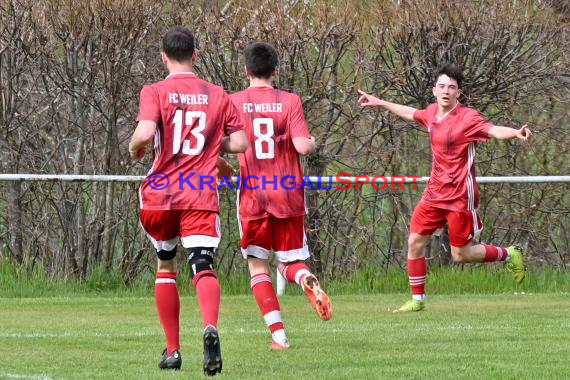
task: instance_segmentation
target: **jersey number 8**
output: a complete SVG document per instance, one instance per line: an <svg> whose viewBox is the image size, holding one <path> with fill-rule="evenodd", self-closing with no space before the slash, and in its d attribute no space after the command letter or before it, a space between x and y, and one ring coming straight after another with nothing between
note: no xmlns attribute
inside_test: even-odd
<svg viewBox="0 0 570 380"><path fill-rule="evenodd" d="M255 153L257 159L273 159L275 156L275 143L273 139L274 131L274 123L272 118L254 118L253 121L253 130L254 134L257 138L255 141ZM264 134L261 129L262 124L266 126L266 131ZM265 146L268 149L264 150L264 144L262 143L266 143Z"/></svg>

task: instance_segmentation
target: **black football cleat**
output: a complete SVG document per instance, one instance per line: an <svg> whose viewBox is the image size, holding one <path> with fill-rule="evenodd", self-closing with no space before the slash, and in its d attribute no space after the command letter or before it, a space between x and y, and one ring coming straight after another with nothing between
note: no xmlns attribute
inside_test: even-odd
<svg viewBox="0 0 570 380"><path fill-rule="evenodd" d="M167 354L167 350L166 349L163 351L163 355L161 360L158 366L161 369L167 369L180 370L182 362L181 354L178 350L174 350L170 355Z"/></svg>
<svg viewBox="0 0 570 380"><path fill-rule="evenodd" d="M208 326L204 332L204 363L203 365L204 373L209 376L214 376L222 371L222 362L220 344L219 336L216 328L212 326Z"/></svg>

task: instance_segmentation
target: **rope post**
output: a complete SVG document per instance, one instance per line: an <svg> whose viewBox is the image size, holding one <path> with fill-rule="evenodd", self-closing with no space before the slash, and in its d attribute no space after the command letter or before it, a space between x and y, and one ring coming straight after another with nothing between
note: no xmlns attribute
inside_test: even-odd
<svg viewBox="0 0 570 380"><path fill-rule="evenodd" d="M285 292L287 283L287 280L282 276L281 272L277 269L276 270L276 291L278 296L282 296Z"/></svg>

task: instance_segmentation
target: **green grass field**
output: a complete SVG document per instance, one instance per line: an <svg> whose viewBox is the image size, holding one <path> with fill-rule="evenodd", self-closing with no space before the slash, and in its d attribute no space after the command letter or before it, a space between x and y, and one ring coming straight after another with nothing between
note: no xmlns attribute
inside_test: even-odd
<svg viewBox="0 0 570 380"><path fill-rule="evenodd" d="M405 295L333 295L334 315L330 322L320 322L302 295L287 295L280 300L292 348L287 351L273 351L269 349L270 338L251 295L223 296L220 325L224 369L220 379L384 379L409 378L457 379L466 378L529 379L561 379L570 377L570 295L564 293L511 295L434 295L428 298L428 311L411 314L392 314L392 310L406 300ZM183 369L179 372L162 372L156 367L165 342L151 295L139 297L0 298L0 378L17 379L160 379L201 378L201 322L195 297L182 297L182 339Z"/></svg>

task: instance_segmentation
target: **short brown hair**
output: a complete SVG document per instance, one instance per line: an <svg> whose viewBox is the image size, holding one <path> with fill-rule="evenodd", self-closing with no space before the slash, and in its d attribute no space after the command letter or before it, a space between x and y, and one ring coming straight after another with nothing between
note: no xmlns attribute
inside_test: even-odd
<svg viewBox="0 0 570 380"><path fill-rule="evenodd" d="M257 78L262 78L266 79L270 77L279 64L279 60L277 51L271 44L263 42L256 42L248 45L244 52L246 68L251 75Z"/></svg>
<svg viewBox="0 0 570 380"><path fill-rule="evenodd" d="M178 62L183 62L191 59L195 49L195 44L194 37L190 30L184 27L176 26L177 27L170 28L163 37L163 51L169 58Z"/></svg>
<svg viewBox="0 0 570 380"><path fill-rule="evenodd" d="M441 66L436 70L435 75L435 80L436 82L441 75L446 75L451 78L457 81L458 87L462 89L462 83L464 79L464 75L462 69L458 67L448 63Z"/></svg>

